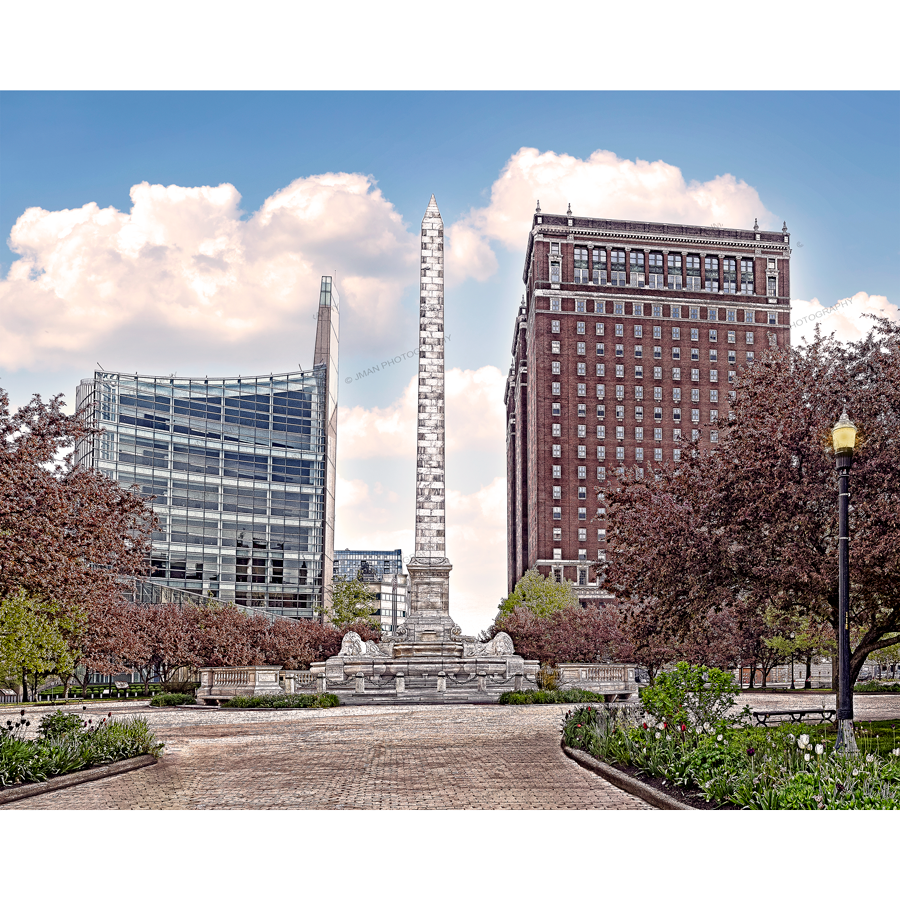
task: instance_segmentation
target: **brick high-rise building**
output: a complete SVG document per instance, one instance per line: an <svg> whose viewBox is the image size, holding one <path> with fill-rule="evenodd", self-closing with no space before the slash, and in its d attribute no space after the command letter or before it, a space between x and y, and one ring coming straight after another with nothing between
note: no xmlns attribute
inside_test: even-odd
<svg viewBox="0 0 900 900"><path fill-rule="evenodd" d="M679 457L679 438L697 436L710 447L718 440L717 422L727 417L732 382L740 368L769 347L789 345L790 244L787 226L776 232L737 229L584 218L542 213L538 204L528 239L523 279L527 288L514 327L511 365L506 388L508 495L508 581L510 591L528 568L574 581L582 603L611 599L592 575L591 564L605 557L606 529L603 489L613 485L617 468L648 468Z"/></svg>

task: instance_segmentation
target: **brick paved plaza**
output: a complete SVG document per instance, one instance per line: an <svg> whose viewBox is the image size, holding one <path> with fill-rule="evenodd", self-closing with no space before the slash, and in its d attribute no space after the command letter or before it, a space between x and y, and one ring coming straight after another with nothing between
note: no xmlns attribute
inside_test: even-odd
<svg viewBox="0 0 900 900"><path fill-rule="evenodd" d="M1 809L647 809L648 805L578 766L561 753L559 727L565 708L477 706L394 708L342 708L318 711L167 711L129 705L128 711L146 714L167 748L159 764L138 771L20 801Z"/></svg>
<svg viewBox="0 0 900 900"><path fill-rule="evenodd" d="M32 809L647 809L651 808L569 760L559 749L559 724L568 706L507 707L499 706L345 707L329 710L166 710L133 703L125 705L89 705L87 714L145 714L167 749L159 765L10 804L1 810ZM834 706L834 695L744 694L739 702L758 709ZM861 719L900 718L900 696L856 696L855 715ZM41 716L35 708L28 711L33 723Z"/></svg>

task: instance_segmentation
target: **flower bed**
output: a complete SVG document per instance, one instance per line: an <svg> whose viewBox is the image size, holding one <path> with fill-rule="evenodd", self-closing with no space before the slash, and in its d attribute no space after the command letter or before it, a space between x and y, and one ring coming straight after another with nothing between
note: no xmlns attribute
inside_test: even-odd
<svg viewBox="0 0 900 900"><path fill-rule="evenodd" d="M0 730L0 785L5 786L45 781L49 778L147 754L159 757L164 745L156 740L145 718L127 717L113 721L110 715L96 720L75 713L55 712L44 717L34 737L29 736L31 724L23 709L17 720L8 720Z"/></svg>
<svg viewBox="0 0 900 900"><path fill-rule="evenodd" d="M537 704L580 703L589 702L604 703L604 695L580 689L573 688L562 690L529 690L518 692L506 692L501 695L498 702L502 704L518 705Z"/></svg>
<svg viewBox="0 0 900 900"><path fill-rule="evenodd" d="M642 693L644 717L593 706L581 707L567 714L563 724L563 743L636 775L658 780L681 799L696 805L752 809L900 809L900 750L895 723L873 723L857 729L858 755L834 754L834 727L783 724L775 728L749 727L746 712L735 716L724 713L730 689L724 681L716 682L715 671L685 666L673 675L660 676L654 688Z"/></svg>
<svg viewBox="0 0 900 900"><path fill-rule="evenodd" d="M327 708L339 706L340 700L334 693L319 694L260 695L249 697L237 697L221 702L220 706L224 708L266 708L277 709L300 708Z"/></svg>

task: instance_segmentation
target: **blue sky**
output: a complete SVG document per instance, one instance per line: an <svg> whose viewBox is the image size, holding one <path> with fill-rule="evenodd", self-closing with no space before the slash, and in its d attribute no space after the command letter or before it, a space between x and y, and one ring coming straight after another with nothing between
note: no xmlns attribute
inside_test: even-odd
<svg viewBox="0 0 900 900"><path fill-rule="evenodd" d="M315 294L309 284L333 268L346 285L340 364L345 378L416 346L414 236L431 192L436 194L448 231L447 368L459 368L460 404L475 389L486 404L501 402L534 190L528 173L539 169L561 193L538 194L546 211L569 200L577 213L651 219L655 210L683 211L705 225L694 183L721 187L719 210L736 226L788 224L792 235L792 292L802 308L864 294L895 307L898 295L900 93L464 92L415 93L269 92L5 92L0 95L0 302L0 382L20 404L33 392L69 394L98 360L111 369L230 375L237 368L283 371L310 362ZM409 456L387 446L363 447L367 434L406 435L403 396L416 369L411 360L340 387L348 424L339 443L339 471L347 485L346 528L338 524L338 541L408 541L412 479ZM167 305L166 286L142 270L123 275L108 253L133 225L129 192L142 182L185 189L232 185L241 202L231 194L144 193L134 210L148 210L153 245L176 255L184 242L207 240L203 254L234 274L225 317L240 324L212 334L187 298ZM486 529L496 530L504 453L497 409L477 409L459 422L460 439L450 453L449 486L460 492L459 516L471 533L458 539L459 554ZM295 211L319 201L325 218L304 218L292 234L300 256L270 258L253 229L260 210L292 185L284 202ZM504 583L505 553L458 572L472 629L486 625ZM5 243L27 208L76 211L92 203L119 211L114 225L98 212L89 229L75 213L21 226L19 254ZM264 269L283 279L281 300L263 315L253 311L266 305ZM347 173L339 207L324 173ZM609 179L625 179L627 189L603 203ZM93 290L114 298L86 312ZM9 267L27 257L30 271L15 277ZM206 216L219 230L200 239ZM378 247L365 238L373 230L386 237ZM179 289L189 293L201 275L195 273ZM117 234L92 244L105 227ZM661 164L652 171L636 161Z"/></svg>

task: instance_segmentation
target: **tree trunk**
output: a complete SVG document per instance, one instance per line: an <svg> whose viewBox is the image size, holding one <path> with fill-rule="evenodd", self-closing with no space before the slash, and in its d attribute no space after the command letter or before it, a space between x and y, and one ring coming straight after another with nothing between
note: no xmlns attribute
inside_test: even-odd
<svg viewBox="0 0 900 900"><path fill-rule="evenodd" d="M836 655L831 657L832 673L832 682L831 686L833 691L837 694L839 687L838 681L839 677L838 666L838 660Z"/></svg>
<svg viewBox="0 0 900 900"><path fill-rule="evenodd" d="M805 674L804 689L807 690L811 689L811 677L812 657L812 653L807 653L805 661Z"/></svg>
<svg viewBox="0 0 900 900"><path fill-rule="evenodd" d="M27 672L23 667L22 674L22 702L24 703L28 702L28 689Z"/></svg>

